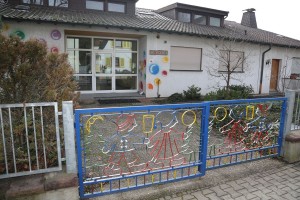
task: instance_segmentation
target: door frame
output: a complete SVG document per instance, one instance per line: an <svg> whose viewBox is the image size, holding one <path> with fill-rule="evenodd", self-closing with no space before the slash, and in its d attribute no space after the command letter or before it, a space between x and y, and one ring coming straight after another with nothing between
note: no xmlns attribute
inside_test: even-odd
<svg viewBox="0 0 300 200"><path fill-rule="evenodd" d="M272 59L270 74L270 81L269 88L269 92L277 92L278 90L278 85L279 81L280 69L281 59ZM273 67L275 63L275 62L279 63L275 66L277 69L278 70L274 70ZM276 80L276 84L275 81L273 80L274 75L277 77ZM273 85L273 84L275 84L274 88ZM273 73L277 73L276 74L272 75L274 74Z"/></svg>

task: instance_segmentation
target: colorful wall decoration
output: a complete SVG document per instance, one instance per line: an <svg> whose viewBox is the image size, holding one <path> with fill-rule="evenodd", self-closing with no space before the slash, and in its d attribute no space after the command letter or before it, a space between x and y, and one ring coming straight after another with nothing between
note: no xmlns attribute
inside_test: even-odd
<svg viewBox="0 0 300 200"><path fill-rule="evenodd" d="M153 75L157 75L159 73L160 69L159 65L157 64L151 64L149 67L149 72Z"/></svg>
<svg viewBox="0 0 300 200"><path fill-rule="evenodd" d="M12 36L16 36L20 38L21 40L25 39L25 33L23 31L19 30L15 31L9 35Z"/></svg>
<svg viewBox="0 0 300 200"><path fill-rule="evenodd" d="M53 30L50 34L52 39L55 40L59 40L61 37L61 32L60 31L55 29L56 30Z"/></svg>

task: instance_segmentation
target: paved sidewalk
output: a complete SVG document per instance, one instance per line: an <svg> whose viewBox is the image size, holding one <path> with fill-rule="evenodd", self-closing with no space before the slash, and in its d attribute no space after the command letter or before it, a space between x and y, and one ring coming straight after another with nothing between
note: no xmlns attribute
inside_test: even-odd
<svg viewBox="0 0 300 200"><path fill-rule="evenodd" d="M172 200L222 200L233 199L250 200L266 199L275 200L279 199L286 200L300 200L300 162L293 164L288 164L276 159L264 159L266 160L255 161L243 164L207 171L206 175L200 178L195 178L187 180L174 182L166 184L159 184L144 188L116 194L102 196L94 199L101 200L119 199L124 200L128 199L133 200Z"/></svg>
<svg viewBox="0 0 300 200"><path fill-rule="evenodd" d="M260 199L267 200L269 199L274 200L300 200L300 163L295 163L297 164L285 165L274 170L264 171L268 169L262 169L260 173L249 176L245 178L242 178L212 187L191 190L172 195L159 198L159 200L170 200L168 199L177 200L220 200L229 200L233 199L238 200L256 200Z"/></svg>

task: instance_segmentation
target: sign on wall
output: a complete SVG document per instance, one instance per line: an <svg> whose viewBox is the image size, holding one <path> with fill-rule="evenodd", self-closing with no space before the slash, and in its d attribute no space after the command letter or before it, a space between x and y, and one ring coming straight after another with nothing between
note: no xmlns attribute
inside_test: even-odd
<svg viewBox="0 0 300 200"><path fill-rule="evenodd" d="M152 55L168 55L168 51L164 50L149 50L149 54Z"/></svg>

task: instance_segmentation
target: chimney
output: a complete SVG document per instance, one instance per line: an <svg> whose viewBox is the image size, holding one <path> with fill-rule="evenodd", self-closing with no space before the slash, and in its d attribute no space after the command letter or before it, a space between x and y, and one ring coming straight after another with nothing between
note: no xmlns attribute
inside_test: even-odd
<svg viewBox="0 0 300 200"><path fill-rule="evenodd" d="M243 11L247 11L243 13L243 15L241 23L242 25L253 28L257 28L256 18L255 14L255 10L254 8L250 8L250 9L243 10Z"/></svg>

